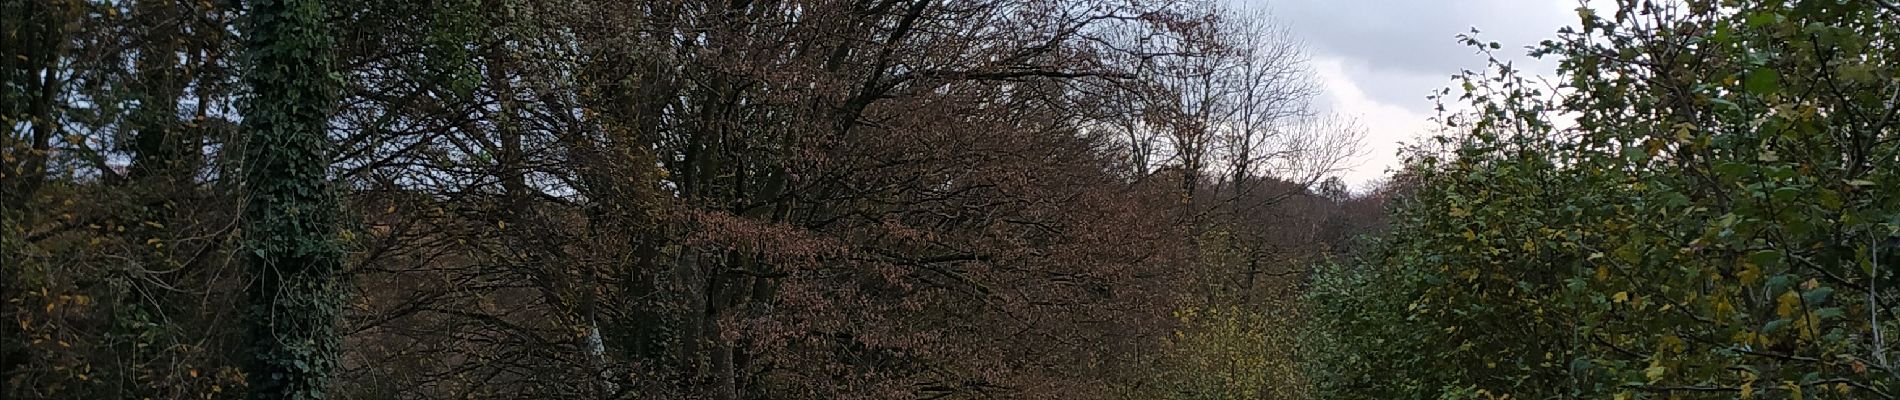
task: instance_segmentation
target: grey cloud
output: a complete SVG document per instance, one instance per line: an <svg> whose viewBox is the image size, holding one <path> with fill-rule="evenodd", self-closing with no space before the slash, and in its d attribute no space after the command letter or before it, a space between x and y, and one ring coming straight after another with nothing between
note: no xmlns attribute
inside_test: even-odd
<svg viewBox="0 0 1900 400"><path fill-rule="evenodd" d="M1522 59L1523 47L1553 36L1558 27L1575 23L1575 0L1285 0L1281 1L1235 0L1243 6L1264 7L1299 40L1305 41L1316 56L1337 58L1346 63L1353 80L1375 100L1422 111L1430 108L1423 96L1447 84L1447 78L1461 70L1483 68L1484 58L1457 41L1455 36L1477 26L1482 32L1479 38L1505 45L1500 53Z"/></svg>

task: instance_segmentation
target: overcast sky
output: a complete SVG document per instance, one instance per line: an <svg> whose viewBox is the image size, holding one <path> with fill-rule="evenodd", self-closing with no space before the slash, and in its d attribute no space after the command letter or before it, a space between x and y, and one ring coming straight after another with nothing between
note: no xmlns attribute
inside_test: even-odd
<svg viewBox="0 0 1900 400"><path fill-rule="evenodd" d="M1311 55L1313 71L1325 90L1318 103L1326 110L1357 119L1367 130L1365 153L1345 176L1355 187L1376 179L1397 166L1399 142L1411 140L1430 126L1427 120L1434 114L1432 102L1425 97L1434 90L1448 86L1451 77L1463 69L1484 68L1486 59L1457 42L1456 36L1475 27L1482 31L1480 39L1498 42L1505 47L1499 52L1516 56L1519 67L1530 71L1550 71L1554 63L1522 57L1524 47L1555 36L1558 27L1577 24L1577 0L1231 0L1246 8L1265 7L1295 39L1305 43Z"/></svg>

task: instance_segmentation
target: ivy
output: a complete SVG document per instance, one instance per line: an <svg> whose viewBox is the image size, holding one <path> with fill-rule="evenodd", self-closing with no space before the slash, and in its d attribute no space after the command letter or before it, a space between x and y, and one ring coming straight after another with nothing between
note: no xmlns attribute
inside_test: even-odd
<svg viewBox="0 0 1900 400"><path fill-rule="evenodd" d="M248 3L249 29L246 33L249 69L246 79L253 92L243 111L243 128L246 133L245 181L250 197L244 213L244 236L251 283L248 290L250 303L244 316L247 329L248 360L244 365L252 399L323 399L332 373L337 368L340 340L335 324L342 311L342 288L337 276L343 255L338 243L338 207L327 178L330 154L327 125L341 85L330 60L333 43L321 0L258 0Z"/></svg>

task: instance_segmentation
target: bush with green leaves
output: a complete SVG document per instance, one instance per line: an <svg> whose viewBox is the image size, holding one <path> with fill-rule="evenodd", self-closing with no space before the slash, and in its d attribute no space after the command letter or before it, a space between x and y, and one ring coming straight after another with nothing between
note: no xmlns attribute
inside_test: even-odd
<svg viewBox="0 0 1900 400"><path fill-rule="evenodd" d="M1407 170L1417 187L1398 207L1378 250L1353 265L1322 269L1310 295L1322 358L1308 364L1325 398L1888 398L1900 395L1889 336L1896 333L1896 232L1900 230L1900 131L1900 10L1878 1L1690 1L1663 4L1621 0L1617 11L1578 9L1581 25L1533 48L1532 54L1561 60L1556 82L1533 81L1504 66L1462 76L1463 92L1439 97L1469 110L1442 118L1449 132L1433 143L1451 150L1414 152ZM1467 39L1485 52L1502 46Z"/></svg>

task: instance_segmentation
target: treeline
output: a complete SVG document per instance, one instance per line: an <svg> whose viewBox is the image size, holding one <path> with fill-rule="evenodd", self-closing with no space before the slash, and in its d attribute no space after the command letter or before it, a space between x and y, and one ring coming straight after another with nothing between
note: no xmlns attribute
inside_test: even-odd
<svg viewBox="0 0 1900 400"><path fill-rule="evenodd" d="M1297 298L1306 266L1352 249L1354 234L1378 229L1387 190L1352 195L1333 175L1354 150L1358 134L1350 122L1315 114L1302 52L1262 15L1209 3L1132 0L858 1L335 0L179 1L9 0L0 7L0 163L0 256L4 256L4 398L710 398L1298 398L1311 396Z"/></svg>
<svg viewBox="0 0 1900 400"><path fill-rule="evenodd" d="M1534 80L1503 66L1463 75L1462 90L1441 92L1448 132L1416 151L1399 179L1408 190L1395 208L1389 232L1365 254L1316 272L1308 298L1318 348L1311 376L1321 397L1346 399L1517 398L1600 398L1880 399L1900 396L1900 367L1893 364L1900 293L1900 119L1900 8L1887 1L1624 1L1614 10L1579 8L1580 23L1530 51L1560 61L1556 80ZM1501 47L1472 38L1469 43L1486 52Z"/></svg>

